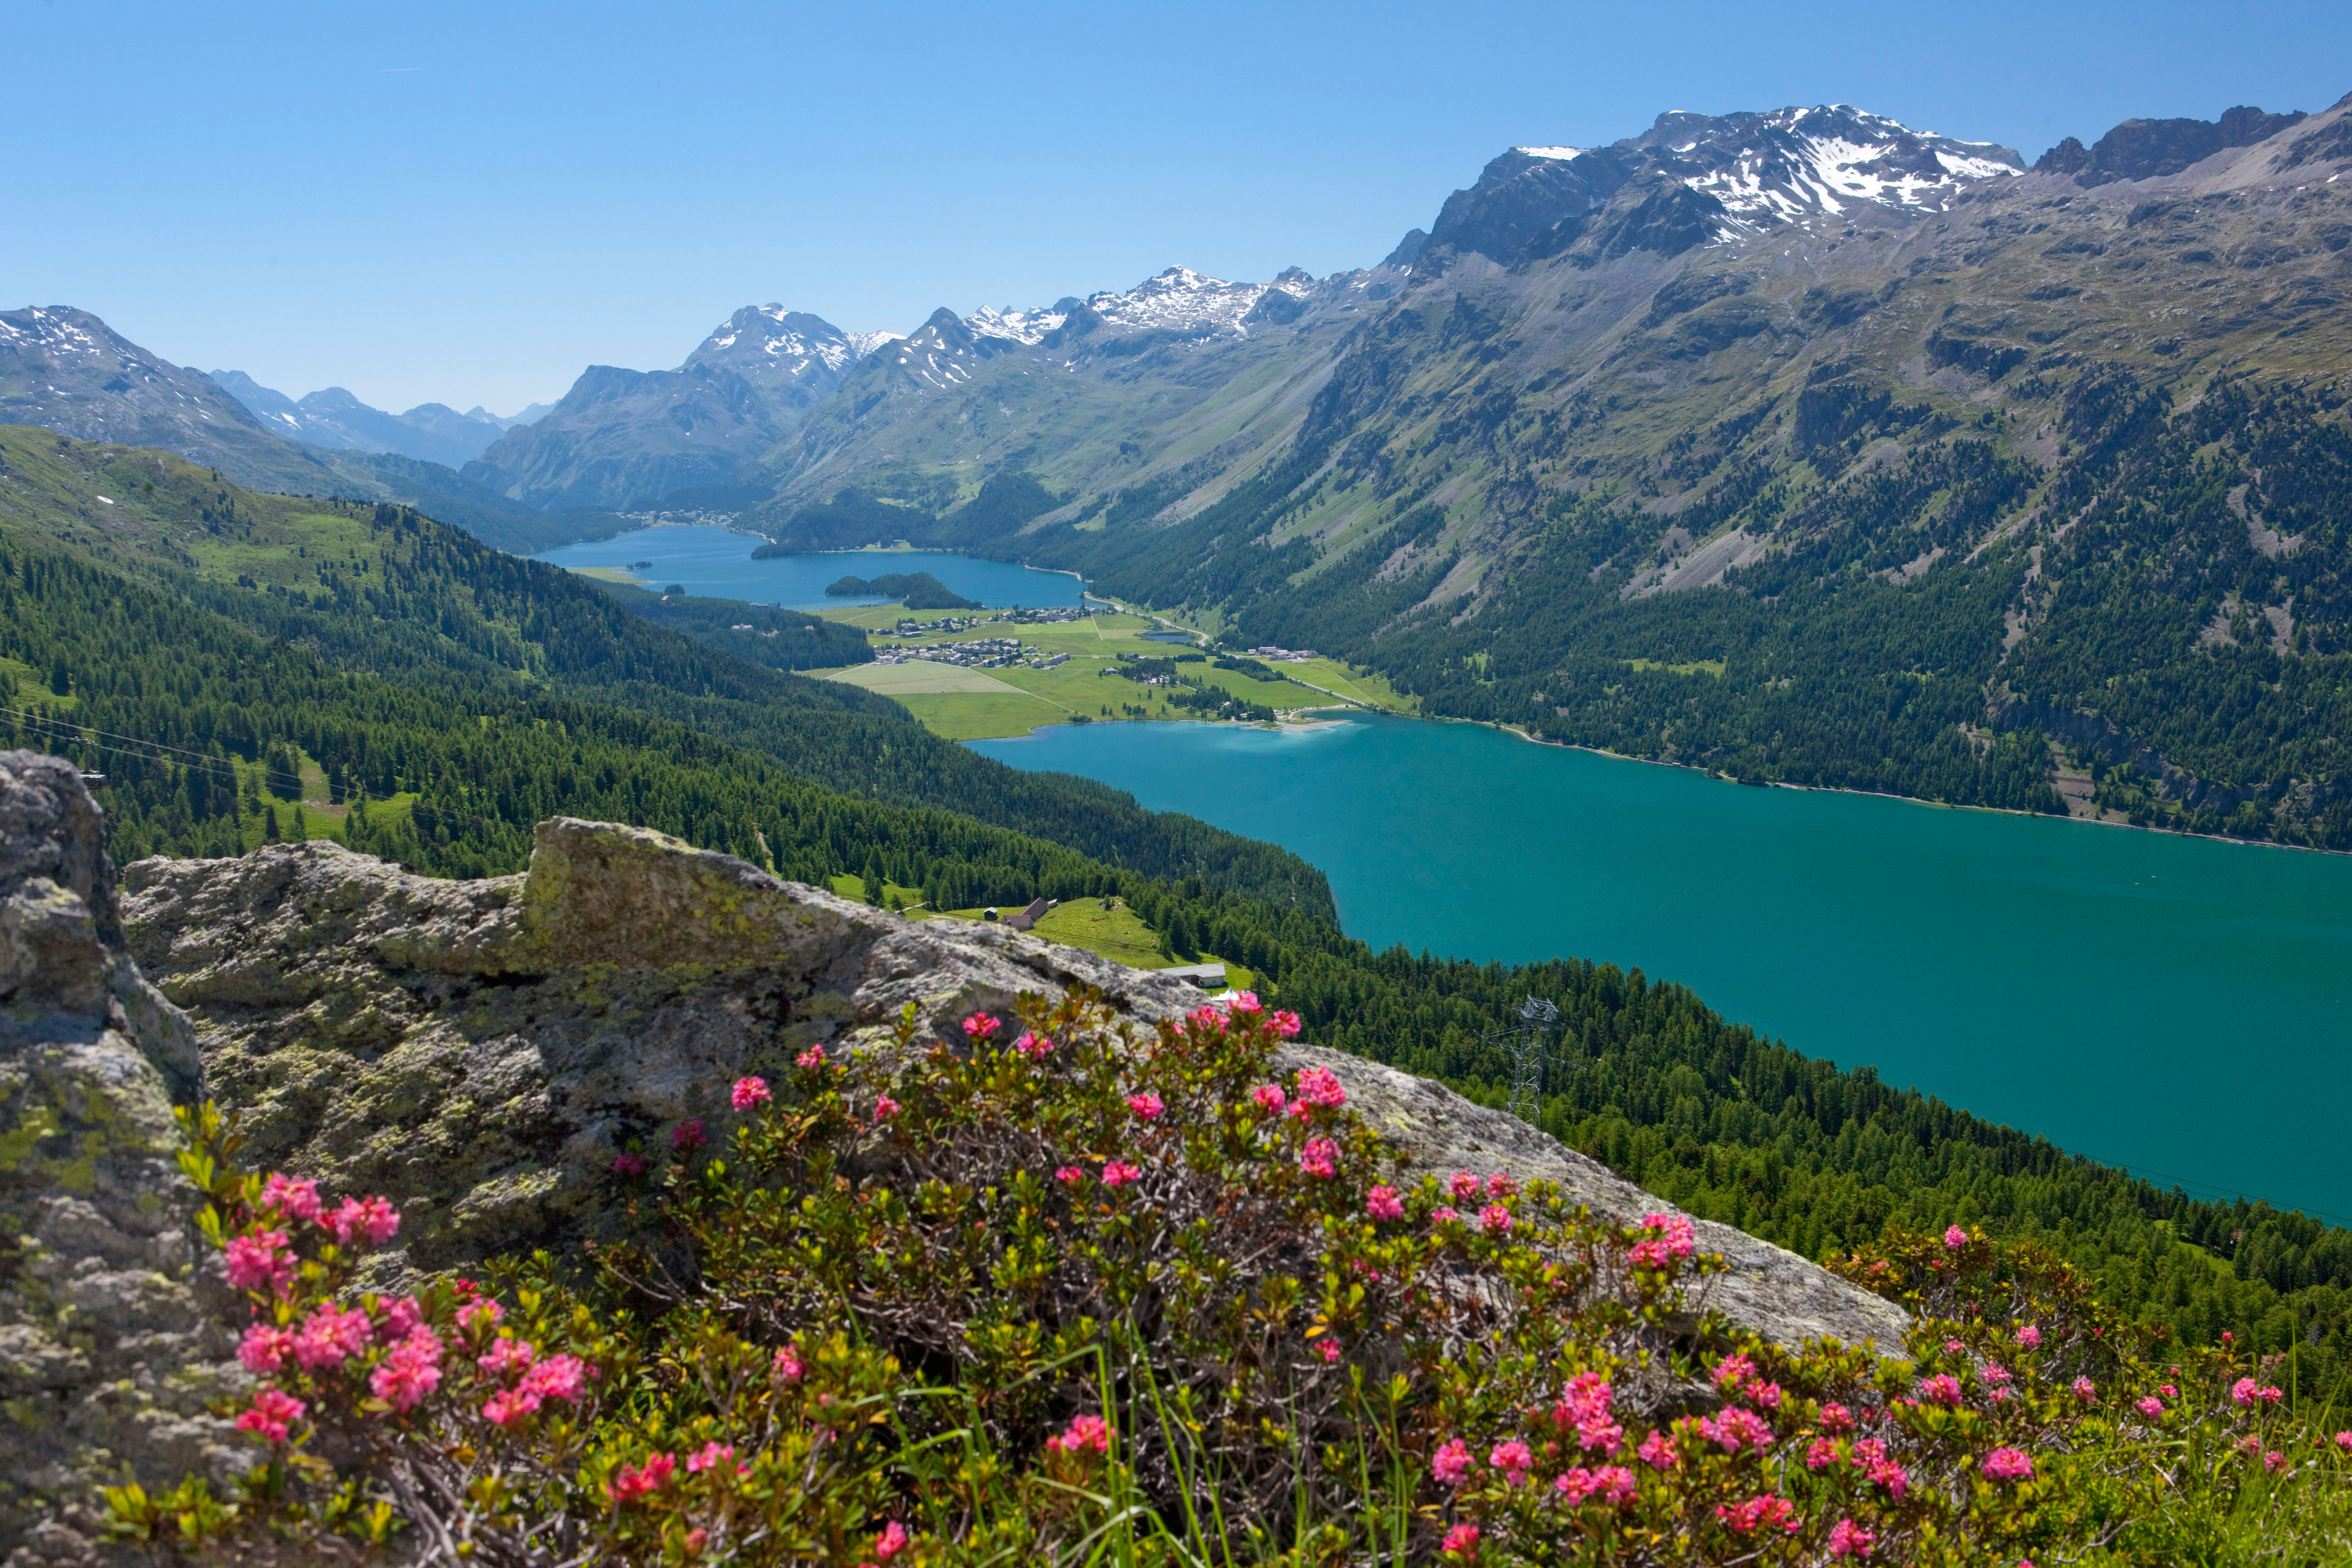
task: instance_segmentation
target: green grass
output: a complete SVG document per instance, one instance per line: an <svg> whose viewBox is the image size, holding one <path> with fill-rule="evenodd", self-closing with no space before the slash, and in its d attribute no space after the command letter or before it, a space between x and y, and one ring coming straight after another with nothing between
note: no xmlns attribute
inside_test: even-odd
<svg viewBox="0 0 2352 1568"><path fill-rule="evenodd" d="M887 910L891 897L896 896L899 901L901 913L913 920L932 919L932 911L913 907L922 903L923 890L890 882L886 877L883 883L883 908ZM825 884L829 890L854 902L865 902L864 879L858 874L841 874L830 878Z"/></svg>
<svg viewBox="0 0 2352 1568"><path fill-rule="evenodd" d="M1187 651L1174 645L1146 642L1141 636L1158 624L1143 616L1100 615L1086 621L1038 626L985 623L962 632L927 635L904 641L877 638L880 647L936 647L1015 634L1043 657L1067 656L1067 662L1047 670L1019 665L980 671L929 665L862 666L822 674L898 700L935 733L952 741L1015 736L1077 715L1095 721L1133 718L1176 721L1216 721L1168 702L1168 689L1140 685L1115 675L1123 653L1161 658ZM1329 700L1323 691L1286 680L1265 680L1204 662L1182 665L1183 674L1239 700L1277 710L1325 706ZM1350 681L1353 699L1372 706L1401 707L1383 682ZM897 611L825 611L826 618L865 626L895 624Z"/></svg>
<svg viewBox="0 0 2352 1568"><path fill-rule="evenodd" d="M1039 920L1032 932L1058 944L1077 948L1132 968L1154 971L1197 963L1226 963L1228 984L1237 989L1254 988L1256 977L1245 968L1203 952L1197 961L1164 956L1159 951L1157 935L1126 905L1108 910L1101 898L1080 898L1063 901ZM940 911L947 918L979 922L982 910ZM855 878L845 879L854 887L863 886Z"/></svg>
<svg viewBox="0 0 2352 1568"><path fill-rule="evenodd" d="M1644 658L1633 658L1622 661L1636 671L1658 670L1675 675L1705 674L1718 679L1722 677L1726 666L1723 659L1701 660L1675 664Z"/></svg>

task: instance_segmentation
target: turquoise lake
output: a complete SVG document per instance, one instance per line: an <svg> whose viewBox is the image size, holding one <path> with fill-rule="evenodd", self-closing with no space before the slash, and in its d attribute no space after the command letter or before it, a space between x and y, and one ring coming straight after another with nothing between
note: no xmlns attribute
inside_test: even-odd
<svg viewBox="0 0 2352 1568"><path fill-rule="evenodd" d="M2352 858L1850 795L1737 786L1698 773L1530 743L1484 727L1361 716L1287 731L1192 723L1062 725L972 748L1021 768L1073 772L1298 853L1328 875L1349 935L1483 961L1582 956L1686 984L1726 1016L1846 1067L1874 1064L1883 1078L2205 1197L2240 1192L2352 1222L2352 1168L2342 1125L2352 1099Z"/></svg>
<svg viewBox="0 0 2352 1568"><path fill-rule="evenodd" d="M628 567L656 590L677 583L688 594L806 609L887 603L879 597L826 597L824 588L842 577L929 572L952 591L991 607L1076 605L1083 597L1081 583L1073 575L943 552L914 551L819 552L752 560L751 553L764 540L716 526L665 525L633 531L611 539L559 547L533 558L565 568Z"/></svg>

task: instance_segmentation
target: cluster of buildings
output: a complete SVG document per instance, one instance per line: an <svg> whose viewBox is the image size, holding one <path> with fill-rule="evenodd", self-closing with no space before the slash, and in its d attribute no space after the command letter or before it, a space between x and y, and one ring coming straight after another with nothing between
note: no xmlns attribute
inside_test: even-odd
<svg viewBox="0 0 2352 1568"><path fill-rule="evenodd" d="M920 661L936 662L971 668L1003 668L1025 661L1039 668L1052 667L1034 656L1024 656L1024 645L1014 638L982 638L955 643L902 649L887 649L877 653L877 664L891 665ZM1051 662L1057 663L1068 656L1061 654Z"/></svg>
<svg viewBox="0 0 2352 1568"><path fill-rule="evenodd" d="M1001 614L996 619L1021 624L1064 624L1087 619L1097 612L1089 608L1077 607L1032 608L1016 607Z"/></svg>
<svg viewBox="0 0 2352 1568"><path fill-rule="evenodd" d="M1254 657L1268 662L1304 662L1318 657L1313 649L1292 650L1272 646L1253 647L1249 652Z"/></svg>
<svg viewBox="0 0 2352 1568"><path fill-rule="evenodd" d="M980 623L978 617L948 617L928 622L921 622L910 617L901 618L893 628L895 635L905 638L935 633L942 633L964 630Z"/></svg>

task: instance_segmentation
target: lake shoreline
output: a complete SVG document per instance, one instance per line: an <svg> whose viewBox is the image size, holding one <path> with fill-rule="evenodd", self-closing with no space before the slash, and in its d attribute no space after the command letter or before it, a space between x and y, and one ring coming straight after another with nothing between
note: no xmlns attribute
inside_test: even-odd
<svg viewBox="0 0 2352 1568"><path fill-rule="evenodd" d="M2097 827L2126 829L2180 839L2338 857L2352 855L2351 851L2263 839L2238 838L2095 818L2033 812L1973 804L1938 801L1893 792L1765 780L1759 785L1748 785L1703 765L1641 757L1538 736L1509 723L1449 716L1393 714L1390 716L1496 729L1529 744L1581 752L1607 759L1694 773L1739 787L1755 787L1893 800L1932 809L1975 812Z"/></svg>

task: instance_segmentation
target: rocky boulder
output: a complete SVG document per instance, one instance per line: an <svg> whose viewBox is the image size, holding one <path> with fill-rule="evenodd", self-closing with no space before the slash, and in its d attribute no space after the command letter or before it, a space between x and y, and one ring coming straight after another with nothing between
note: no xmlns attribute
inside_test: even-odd
<svg viewBox="0 0 2352 1568"><path fill-rule="evenodd" d="M0 752L0 1555L8 1565L91 1561L100 1551L97 1489L129 1478L242 1472L248 1460L207 1406L237 1385L219 1298L197 1275L192 1223L195 1194L178 1172L173 1102L201 1091L195 1037L184 1016L142 979L125 952L102 816L75 768L52 755Z"/></svg>
<svg viewBox="0 0 2352 1568"><path fill-rule="evenodd" d="M1192 986L995 926L908 921L641 829L562 819L541 824L528 873L471 883L427 879L323 842L272 847L235 860L139 862L126 872L125 918L139 963L196 1022L211 1092L246 1115L252 1159L320 1178L332 1191L383 1191L403 1205L404 1262L419 1268L448 1268L493 1252L569 1243L597 1233L616 1156L667 1138L688 1118L724 1116L726 1086L748 1071L780 1076L807 1045L877 1049L909 1003L924 1038L955 1038L959 1019L976 1007L1003 1010L1023 991L1055 995L1083 984L1141 1023L1178 1016L1202 999ZM1496 1169L1551 1179L1599 1212L1625 1218L1665 1205L1514 1118L1370 1061L1299 1046L1292 1064L1330 1067L1360 1109L1425 1170ZM1726 1226L1701 1222L1702 1245L1730 1259L1712 1303L1772 1339L1899 1340L1896 1310L1790 1253Z"/></svg>

